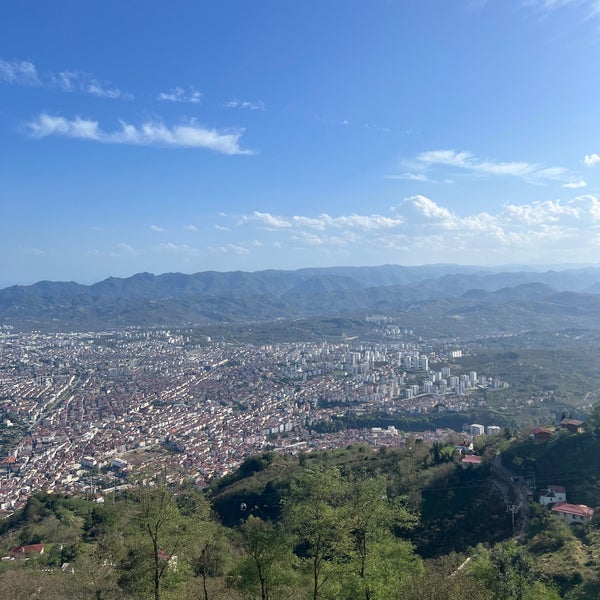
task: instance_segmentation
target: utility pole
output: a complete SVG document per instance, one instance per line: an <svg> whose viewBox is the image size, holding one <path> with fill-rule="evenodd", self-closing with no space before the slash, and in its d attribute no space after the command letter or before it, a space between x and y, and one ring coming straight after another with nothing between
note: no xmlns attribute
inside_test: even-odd
<svg viewBox="0 0 600 600"><path fill-rule="evenodd" d="M507 508L506 512L507 512L511 514L512 522L512 528L514 534L515 526L515 514L517 514L520 507L516 504L507 504Z"/></svg>

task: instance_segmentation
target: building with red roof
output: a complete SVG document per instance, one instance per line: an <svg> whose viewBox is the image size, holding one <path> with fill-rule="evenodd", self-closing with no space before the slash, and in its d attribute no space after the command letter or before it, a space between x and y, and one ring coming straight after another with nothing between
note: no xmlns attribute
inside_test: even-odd
<svg viewBox="0 0 600 600"><path fill-rule="evenodd" d="M551 510L552 514L569 524L576 523L582 523L589 522L592 518L595 510L585 505L579 505L563 502L554 504Z"/></svg>

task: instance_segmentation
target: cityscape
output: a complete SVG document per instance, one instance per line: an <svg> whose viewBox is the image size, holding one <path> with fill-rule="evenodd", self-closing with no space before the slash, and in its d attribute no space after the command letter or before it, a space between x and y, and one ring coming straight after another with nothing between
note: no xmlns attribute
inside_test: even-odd
<svg viewBox="0 0 600 600"><path fill-rule="evenodd" d="M397 339L385 342L295 343L256 346L215 341L191 329L178 331L159 329L80 333L16 333L5 327L0 336L0 409L4 415L3 434L14 435L12 447L0 463L0 508L6 515L24 506L30 494L37 490L102 494L129 483L151 480L161 473L171 482L192 478L201 487L213 477L226 475L250 455L267 450L294 454L364 442L374 447L403 445L416 433L401 431L392 426L336 429L327 426L335 417L381 414L393 415L461 411L486 404L480 391L508 387L492 373L462 373L446 366L464 351L453 343L440 343L439 347L414 339L411 331L388 325L387 333ZM473 433L484 433L482 425L460 432L444 429L420 432L421 439L432 441L471 437ZM489 423L487 434L500 434L500 428Z"/></svg>

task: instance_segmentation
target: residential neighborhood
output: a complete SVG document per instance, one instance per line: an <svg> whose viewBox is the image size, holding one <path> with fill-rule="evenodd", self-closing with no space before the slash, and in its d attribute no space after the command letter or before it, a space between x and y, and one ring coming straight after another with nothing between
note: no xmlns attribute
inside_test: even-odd
<svg viewBox="0 0 600 600"><path fill-rule="evenodd" d="M1 429L5 437L16 436L9 452L0 459L0 509L7 514L23 506L32 490L96 492L123 484L127 480L144 481L162 471L173 481L192 476L200 485L237 467L248 455L268 449L290 453L337 447L360 442L376 447L403 445L409 435L391 426L326 431L319 425L343 415L394 414L426 414L432 411L459 411L482 405L481 390L502 388L508 384L489 374L455 372L447 364L463 352L450 343L435 348L430 344L394 340L388 343L294 343L257 346L192 339L193 333L137 329L96 333L17 334L3 329L0 350L0 409L5 416ZM450 439L457 434L444 428L418 434L426 441ZM462 434L468 438L483 432L478 429ZM487 433L497 434L501 429L492 427Z"/></svg>

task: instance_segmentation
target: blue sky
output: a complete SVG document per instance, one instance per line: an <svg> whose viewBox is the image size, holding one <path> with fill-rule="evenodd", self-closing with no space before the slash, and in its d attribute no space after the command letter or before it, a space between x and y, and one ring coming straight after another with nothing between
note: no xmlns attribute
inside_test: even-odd
<svg viewBox="0 0 600 600"><path fill-rule="evenodd" d="M91 283L112 275L124 277L139 272L286 269L308 266L455 263L488 265L600 263L600 0L289 0L196 2L21 0L0 6L0 287L47 279Z"/></svg>

